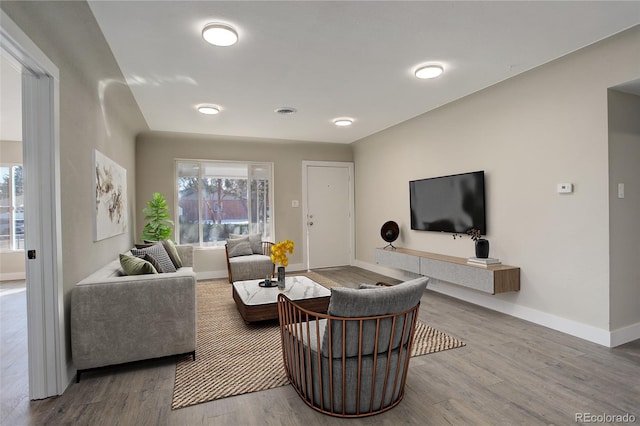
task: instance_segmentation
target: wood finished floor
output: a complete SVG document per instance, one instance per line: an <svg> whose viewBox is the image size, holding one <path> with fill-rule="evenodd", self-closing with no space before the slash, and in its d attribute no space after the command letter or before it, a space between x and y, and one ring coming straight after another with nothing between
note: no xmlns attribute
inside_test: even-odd
<svg viewBox="0 0 640 426"><path fill-rule="evenodd" d="M445 425L573 425L576 413L619 415L631 413L640 425L640 340L611 349L429 291L423 297L419 317L426 323L465 341L467 347L414 358L411 362L404 401L391 411L369 418L352 420L336 419L315 412L304 404L290 386L228 398L174 411L170 409L175 372L175 360L152 361L86 374L79 384L72 383L62 396L39 401L28 401L27 382L25 292L20 290L20 283L0 283L1 333L0 390L1 394L0 425L342 425L396 425L400 424ZM355 267L346 267L315 271L345 286L355 286L361 282L396 281Z"/></svg>

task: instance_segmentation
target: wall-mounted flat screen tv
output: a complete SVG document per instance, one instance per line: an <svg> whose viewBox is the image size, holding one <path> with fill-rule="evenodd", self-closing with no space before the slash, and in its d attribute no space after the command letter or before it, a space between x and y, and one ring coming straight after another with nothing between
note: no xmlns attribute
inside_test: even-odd
<svg viewBox="0 0 640 426"><path fill-rule="evenodd" d="M484 171L474 172L409 181L410 191L410 201L411 229L415 230L457 233L464 233L472 228L479 229L482 235L486 235L485 187Z"/></svg>

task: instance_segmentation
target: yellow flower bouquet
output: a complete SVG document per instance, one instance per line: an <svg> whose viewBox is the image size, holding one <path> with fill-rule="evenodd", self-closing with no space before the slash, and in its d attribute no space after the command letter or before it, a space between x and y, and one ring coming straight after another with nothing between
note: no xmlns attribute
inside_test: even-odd
<svg viewBox="0 0 640 426"><path fill-rule="evenodd" d="M271 248L271 254L270 256L273 263L277 265L281 265L284 267L288 267L288 258L287 253L292 254L294 250L294 242L290 240L286 240L275 244Z"/></svg>

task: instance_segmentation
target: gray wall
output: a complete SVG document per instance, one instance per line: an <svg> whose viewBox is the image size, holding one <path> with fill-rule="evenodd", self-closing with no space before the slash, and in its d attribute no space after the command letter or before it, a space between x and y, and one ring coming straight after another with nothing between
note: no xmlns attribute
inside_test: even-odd
<svg viewBox="0 0 640 426"><path fill-rule="evenodd" d="M195 159L274 162L274 195L275 241L290 239L297 245L289 264L302 264L302 236L303 229L302 208L291 208L291 200L302 200L302 161L353 161L353 155L351 145L339 144L267 140L263 139L219 137L190 134L161 132L147 132L139 135L136 150L136 167L138 171L136 179L137 205L137 229L136 236L139 240L144 224L142 211L153 192L161 192L166 196L173 218L177 217L175 211L175 159ZM219 248L198 249L194 255L194 267L201 277L225 276L226 272L224 250Z"/></svg>
<svg viewBox="0 0 640 426"><path fill-rule="evenodd" d="M469 239L453 240L450 234L410 231L408 180L479 170L485 170L487 190L488 238L492 244L490 256L500 258L504 263L521 267L522 291L485 297L451 286L445 290L481 304L519 315L556 328L573 331L587 338L591 332L600 340L610 329L609 299L610 295L609 185L607 88L639 77L638 48L640 44L639 26L528 72L354 143L356 171L356 235L357 259L364 264L373 265L374 248L384 244L379 235L380 226L387 220L397 220L402 230L397 246L464 257L473 256L473 244ZM575 193L563 195L556 193L556 183L573 182ZM385 194L385 203L379 203L379 194ZM628 271L629 265L622 265L620 269ZM638 321L627 316L626 321Z"/></svg>
<svg viewBox="0 0 640 426"><path fill-rule="evenodd" d="M60 163L63 276L65 311L68 320L70 292L74 284L116 257L117 252L128 250L133 241L135 198L135 135L148 128L113 56L86 2L15 2L3 1L0 5L9 16L49 58L59 68L60 108ZM127 170L129 231L124 234L97 242L93 241L94 200L95 192L93 185L93 149L97 149Z"/></svg>
<svg viewBox="0 0 640 426"><path fill-rule="evenodd" d="M609 151L610 239L610 267L611 271L610 288L610 322L613 330L640 323L640 269L638 265L640 256L640 96L610 90L608 95L609 119ZM625 193L623 199L618 198L618 183L625 183Z"/></svg>

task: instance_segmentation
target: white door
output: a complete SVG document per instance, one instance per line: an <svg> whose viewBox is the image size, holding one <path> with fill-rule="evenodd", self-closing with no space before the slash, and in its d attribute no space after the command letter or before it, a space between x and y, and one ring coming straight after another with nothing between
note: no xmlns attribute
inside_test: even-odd
<svg viewBox="0 0 640 426"><path fill-rule="evenodd" d="M309 269L349 265L352 257L353 235L352 213L353 209L353 163L339 163L305 162L303 168L306 178L304 215L306 215L307 257L307 265Z"/></svg>
<svg viewBox="0 0 640 426"><path fill-rule="evenodd" d="M62 394L74 373L73 366L67 363L68 358L66 353L62 267L60 183L59 176L59 70L4 12L0 10L0 52L22 69L22 90L23 152L25 208L25 247L27 251L26 278L27 287L29 399L39 399Z"/></svg>

